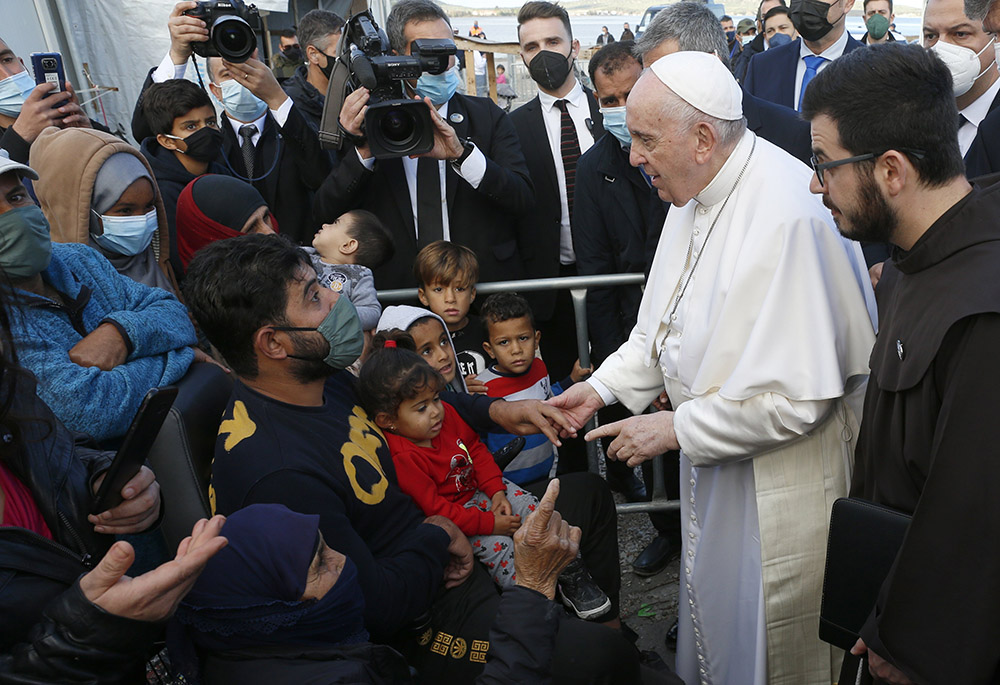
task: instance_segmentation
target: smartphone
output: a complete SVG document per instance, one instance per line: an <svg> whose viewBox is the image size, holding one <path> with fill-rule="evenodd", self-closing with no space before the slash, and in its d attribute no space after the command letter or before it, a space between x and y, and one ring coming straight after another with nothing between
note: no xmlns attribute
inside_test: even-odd
<svg viewBox="0 0 1000 685"><path fill-rule="evenodd" d="M96 497L91 513L98 514L119 505L123 500L121 492L125 485L140 471L176 397L178 391L174 385L160 388L154 388L147 393L121 444L111 465L107 471Z"/></svg>
<svg viewBox="0 0 1000 685"><path fill-rule="evenodd" d="M61 92L65 90L65 84L66 80L64 70L62 56L57 52L37 52L30 55L36 84L52 83L56 88L51 92Z"/></svg>

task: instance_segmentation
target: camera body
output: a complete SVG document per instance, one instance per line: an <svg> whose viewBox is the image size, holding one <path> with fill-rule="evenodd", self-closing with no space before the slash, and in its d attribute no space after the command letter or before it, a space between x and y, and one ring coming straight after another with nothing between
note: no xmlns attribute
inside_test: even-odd
<svg viewBox="0 0 1000 685"><path fill-rule="evenodd" d="M209 30L209 40L191 43L192 52L201 57L221 57L232 63L243 63L249 58L257 47L256 32L261 30L260 14L254 4L247 5L241 0L201 0L195 8L184 11L185 15L204 20Z"/></svg>
<svg viewBox="0 0 1000 685"><path fill-rule="evenodd" d="M409 56L391 54L388 38L383 30L379 28L370 12L366 11L350 18L345 28L343 41L347 43L351 88L365 87L371 92L365 119L365 132L371 152L377 158L390 158L421 154L431 151L434 144L434 125L425 102L406 97L402 81L419 78L422 73L440 74L447 70L450 58L456 51L454 43L446 39L427 39L412 41Z"/></svg>

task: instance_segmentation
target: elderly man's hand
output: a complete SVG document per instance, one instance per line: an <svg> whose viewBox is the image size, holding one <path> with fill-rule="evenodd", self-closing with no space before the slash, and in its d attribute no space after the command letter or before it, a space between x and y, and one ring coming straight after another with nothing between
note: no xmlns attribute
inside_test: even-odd
<svg viewBox="0 0 1000 685"><path fill-rule="evenodd" d="M252 58L242 63L233 63L223 60L223 63L228 70L231 76L266 103L270 110L278 110L288 97L275 78L271 69L258 59Z"/></svg>
<svg viewBox="0 0 1000 685"><path fill-rule="evenodd" d="M550 599L554 599L558 578L563 569L576 558L582 533L580 528L568 524L555 509L555 502L559 493L559 479L553 479L548 485L547 489L536 510L529 515L523 525L513 536L517 585L538 591Z"/></svg>
<svg viewBox="0 0 1000 685"><path fill-rule="evenodd" d="M450 589L462 584L468 577L472 571L474 560L472 549L467 537L450 519L439 515L435 515L426 518L423 522L439 526L449 534L450 542L448 549L451 558L444 571L445 587Z"/></svg>
<svg viewBox="0 0 1000 685"><path fill-rule="evenodd" d="M95 515L88 515L88 521L95 525L95 532L103 534L119 534L138 533L146 530L159 518L160 506L160 487L152 471L143 465L138 474L128 481L122 490L123 502L111 509ZM93 492L97 493L106 475L102 473L95 481Z"/></svg>
<svg viewBox="0 0 1000 685"><path fill-rule="evenodd" d="M196 8L198 3L192 0L177 2L171 13L167 23L170 36L170 47L169 54L174 65L184 64L190 57L192 53L191 43L207 41L209 37L209 30L205 22L197 18L184 15L184 11Z"/></svg>
<svg viewBox="0 0 1000 685"><path fill-rule="evenodd" d="M165 620L173 614L177 605L191 588L209 560L227 544L227 539L219 535L226 518L216 515L210 521L203 519L195 524L192 534L180 543L175 559L133 579L124 575L135 559L133 547L128 543L120 540L113 545L93 570L79 579L80 587L87 599L109 613L129 619L152 622Z"/></svg>
<svg viewBox="0 0 1000 685"><path fill-rule="evenodd" d="M893 666L874 652L868 649L863 640L859 638L854 646L850 651L851 655L859 656L867 653L869 662L869 670L870 674L881 682L887 683L890 685L914 685L914 683L900 670Z"/></svg>
<svg viewBox="0 0 1000 685"><path fill-rule="evenodd" d="M85 367L97 367L104 371L110 371L124 363L127 359L128 350L125 342L117 327L109 323L103 323L73 346L68 353L70 361Z"/></svg>
<svg viewBox="0 0 1000 685"><path fill-rule="evenodd" d="M628 467L634 467L667 451L680 449L674 429L673 423L674 411L663 411L651 414L637 416L601 426L587 433L585 439L589 442L601 437L616 436L607 447L607 454L610 458L627 462Z"/></svg>
<svg viewBox="0 0 1000 685"><path fill-rule="evenodd" d="M590 384L581 382L575 384L561 394L546 400L546 404L561 410L572 425L574 430L572 434L560 433L564 437L575 436L575 431L583 428L597 410L605 406L603 401L598 393Z"/></svg>
<svg viewBox="0 0 1000 685"><path fill-rule="evenodd" d="M576 429L560 410L538 400L527 400L511 401L499 400L491 404L489 410L490 418L507 432L516 435L534 435L542 432L554 445L561 446L559 436L576 437Z"/></svg>

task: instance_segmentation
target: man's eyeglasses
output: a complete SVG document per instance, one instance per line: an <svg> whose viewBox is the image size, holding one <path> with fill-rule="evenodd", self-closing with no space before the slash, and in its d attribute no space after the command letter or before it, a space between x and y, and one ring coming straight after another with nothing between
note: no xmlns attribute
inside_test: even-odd
<svg viewBox="0 0 1000 685"><path fill-rule="evenodd" d="M877 153L868 153L843 159L820 163L815 155L811 157L810 161L812 168L816 174L821 187L825 186L824 179L824 173L826 170L840 166L878 158L890 150L885 150ZM923 159L926 153L921 150L906 148L898 148L899 151L917 159Z"/></svg>

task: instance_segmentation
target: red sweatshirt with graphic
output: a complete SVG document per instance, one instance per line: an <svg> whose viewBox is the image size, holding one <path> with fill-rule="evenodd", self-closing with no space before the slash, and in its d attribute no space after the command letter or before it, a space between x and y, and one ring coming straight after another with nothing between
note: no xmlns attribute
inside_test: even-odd
<svg viewBox="0 0 1000 685"><path fill-rule="evenodd" d="M496 493L505 489L500 471L492 455L476 434L449 404L442 403L444 410L443 428L430 447L420 447L406 438L386 432L385 436L392 455L400 488L411 497L427 516L440 515L447 517L466 535L492 535L495 522L493 513L464 507L477 489L491 497Z"/></svg>

